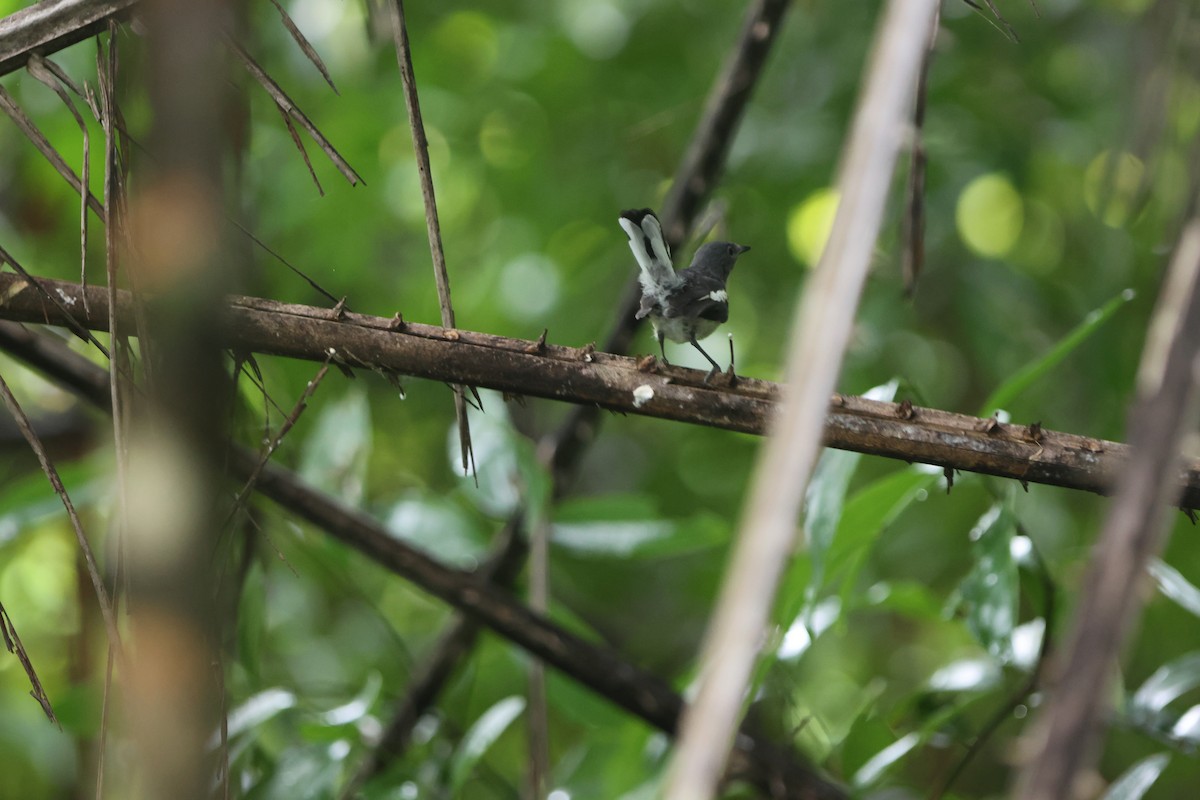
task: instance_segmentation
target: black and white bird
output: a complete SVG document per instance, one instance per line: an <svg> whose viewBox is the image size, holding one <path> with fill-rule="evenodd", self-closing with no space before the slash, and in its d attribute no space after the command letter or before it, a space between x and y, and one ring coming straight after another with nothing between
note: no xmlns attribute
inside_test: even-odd
<svg viewBox="0 0 1200 800"><path fill-rule="evenodd" d="M728 242L713 242L705 244L698 249L690 266L678 272L673 269L670 251L663 235L661 224L652 209L623 210L618 221L629 237L629 246L640 268L639 281L643 291L637 320L649 316L665 363L664 339L691 344L713 367L704 381L710 380L721 368L698 343L728 319L728 299L726 284L737 257L751 248Z"/></svg>

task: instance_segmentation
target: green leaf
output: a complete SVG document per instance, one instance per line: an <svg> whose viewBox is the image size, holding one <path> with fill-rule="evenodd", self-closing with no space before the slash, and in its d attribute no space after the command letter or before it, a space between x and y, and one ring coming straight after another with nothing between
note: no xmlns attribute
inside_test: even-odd
<svg viewBox="0 0 1200 800"><path fill-rule="evenodd" d="M861 459L861 454L829 449L823 453L817 465L805 495L803 523L809 562L802 567L807 579L803 588L804 605L811 607L824 583L829 554L838 531L850 482ZM801 596L800 587L789 569L781 594L784 619L792 619L795 599ZM885 401L894 398L898 383L894 380L886 384L874 387L864 395L871 399Z"/></svg>
<svg viewBox="0 0 1200 800"><path fill-rule="evenodd" d="M1005 663L1012 659L1012 635L1016 620L1018 604L1018 568L1012 552L1012 540L1016 533L1015 519L1010 509L1011 495L1010 499L992 506L980 519L970 533L976 564L960 585L961 601L966 607L968 629L992 656Z"/></svg>
<svg viewBox="0 0 1200 800"><path fill-rule="evenodd" d="M862 789L878 781L888 769L920 743L920 736L914 732L910 732L886 747L866 762L853 776L852 783L856 789Z"/></svg>
<svg viewBox="0 0 1200 800"><path fill-rule="evenodd" d="M1200 685L1200 651L1193 651L1160 667L1141 685L1130 700L1129 713L1134 720L1143 723L1152 723L1158 715L1170 703L1182 695Z"/></svg>
<svg viewBox="0 0 1200 800"><path fill-rule="evenodd" d="M1155 579L1161 593L1194 615L1200 617L1200 589L1190 582L1179 572L1160 559L1154 558L1147 568L1149 572Z"/></svg>
<svg viewBox="0 0 1200 800"><path fill-rule="evenodd" d="M690 553L721 545L729 536L728 526L717 518L705 514L691 519L679 522L652 519L563 523L554 525L552 539L554 545L579 556L591 556L633 558L659 558Z"/></svg>
<svg viewBox="0 0 1200 800"><path fill-rule="evenodd" d="M939 475L925 468L913 466L877 480L855 493L847 503L828 557L827 576L840 582L843 605L848 609L852 606L853 597L858 575L880 533L893 523L914 502L926 496L931 486L939 479Z"/></svg>
<svg viewBox="0 0 1200 800"><path fill-rule="evenodd" d="M989 416L997 410L1006 408L1033 384L1054 369L1069 355L1094 334L1125 305L1135 298L1133 289L1126 289L1100 307L1087 314L1083 321L1068 333L1046 353L1026 364L1003 383L985 400L980 409L980 416Z"/></svg>
<svg viewBox="0 0 1200 800"><path fill-rule="evenodd" d="M361 500L366 477L367 463L372 445L371 416L365 390L358 386L350 388L340 399L322 404L313 432L306 438L299 471L306 480L318 487L334 494L351 505L355 505Z"/></svg>
<svg viewBox="0 0 1200 800"><path fill-rule="evenodd" d="M232 738L257 727L284 711L293 708L297 703L297 697L291 691L276 687L256 693L228 713L228 736Z"/></svg>
<svg viewBox="0 0 1200 800"><path fill-rule="evenodd" d="M1100 800L1140 800L1159 777L1169 762L1170 756L1165 752L1152 755L1140 760L1122 774L1106 791Z"/></svg>
<svg viewBox="0 0 1200 800"><path fill-rule="evenodd" d="M480 523L471 512L457 504L450 498L415 493L394 504L386 516L385 524L388 531L397 538L432 555L443 562L459 567L473 568L486 553L487 545Z"/></svg>
<svg viewBox="0 0 1200 800"><path fill-rule="evenodd" d="M457 796L479 761L486 752L524 710L527 703L523 697L514 695L501 700L482 714L465 734L452 760L450 778L452 793Z"/></svg>

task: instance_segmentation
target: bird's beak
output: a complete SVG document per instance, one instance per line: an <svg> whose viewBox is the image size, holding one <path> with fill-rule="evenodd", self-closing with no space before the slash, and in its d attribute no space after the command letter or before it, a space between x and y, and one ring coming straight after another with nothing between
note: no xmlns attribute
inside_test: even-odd
<svg viewBox="0 0 1200 800"><path fill-rule="evenodd" d="M736 245L737 249L737 254L739 255L744 253L750 250L751 248L750 246L740 245Z"/></svg>

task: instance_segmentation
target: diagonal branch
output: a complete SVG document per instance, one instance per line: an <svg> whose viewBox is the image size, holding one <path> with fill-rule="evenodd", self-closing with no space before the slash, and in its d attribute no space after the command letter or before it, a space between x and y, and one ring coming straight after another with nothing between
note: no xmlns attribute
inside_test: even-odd
<svg viewBox="0 0 1200 800"><path fill-rule="evenodd" d="M224 306L224 346L235 350L324 362L331 350L340 365L408 375L448 383L463 383L631 414L762 435L776 407L781 387L772 382L740 377L735 387L703 385L704 371L670 367L652 373L640 371L636 359L583 349L411 323L398 329L392 320L350 312L335 315L326 309L240 296ZM824 446L1106 495L1128 454L1127 446L1114 442L932 409L834 394L826 409ZM107 330L109 305L105 290L88 287L90 311L82 311L82 291L78 284L39 278L40 291L23 276L0 274L0 318L24 322L63 325L69 319L64 308L47 302L46 297L60 298L78 324L96 330ZM1200 460L1187 460L1172 483L1169 502L1200 509ZM132 329L133 311L130 294L120 291L116 318L123 329Z"/></svg>

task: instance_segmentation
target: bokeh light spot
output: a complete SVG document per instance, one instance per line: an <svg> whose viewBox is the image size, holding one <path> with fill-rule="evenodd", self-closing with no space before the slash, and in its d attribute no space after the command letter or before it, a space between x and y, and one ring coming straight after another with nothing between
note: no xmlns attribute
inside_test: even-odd
<svg viewBox="0 0 1200 800"><path fill-rule="evenodd" d="M962 239L971 250L984 257L997 258L1004 256L1014 247L1022 230L1024 214L1022 198L1007 177L993 172L976 177L966 185L959 197L956 209L956 225Z"/></svg>
<svg viewBox="0 0 1200 800"><path fill-rule="evenodd" d="M558 302L560 281L556 265L549 259L539 253L524 253L505 264L501 274L500 293L505 307L511 316L522 319L537 318L549 311Z"/></svg>
<svg viewBox="0 0 1200 800"><path fill-rule="evenodd" d="M1090 211L1099 218L1104 225L1115 228L1122 227L1130 221L1146 169L1142 161L1130 153L1105 150L1091 161L1085 171L1083 188L1085 202Z"/></svg>
<svg viewBox="0 0 1200 800"><path fill-rule="evenodd" d="M831 187L826 187L809 195L789 213L787 224L787 239L790 252L797 261L810 267L815 266L820 257L828 238L838 206L838 193Z"/></svg>

